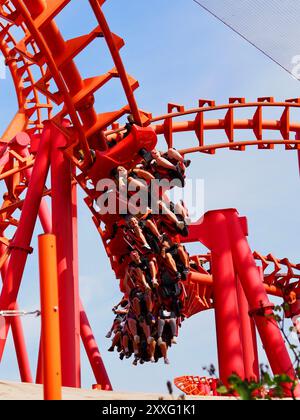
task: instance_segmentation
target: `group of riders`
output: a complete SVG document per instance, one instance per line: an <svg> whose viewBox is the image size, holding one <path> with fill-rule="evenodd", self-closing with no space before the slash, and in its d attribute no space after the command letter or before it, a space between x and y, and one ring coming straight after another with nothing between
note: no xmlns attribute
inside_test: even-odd
<svg viewBox="0 0 300 420"><path fill-rule="evenodd" d="M129 207L128 214L117 214L116 218L102 216L105 226L105 239L118 269L124 295L122 299L113 309L115 318L106 338L112 338L112 343L109 349L110 353L117 350L121 359L134 357L133 364L149 362L155 363L163 357L165 364L169 364L168 348L177 343L178 331L185 317L184 306L186 295L184 284L188 279L192 262L187 251L179 239L188 236L189 215L183 201L175 204L168 199L167 190L169 186L155 189L149 187L154 180L162 181L166 179L168 185L176 179L175 185L183 188L185 184L186 170L191 164L175 148L171 148L164 154L155 149L151 151L140 149L138 163L129 169L122 165L112 169L111 178L116 184L118 200L124 200L124 190L128 200L131 194L125 187L134 185L134 190L143 191L147 194L146 207L140 213ZM102 203L109 199L109 190L102 193Z"/></svg>

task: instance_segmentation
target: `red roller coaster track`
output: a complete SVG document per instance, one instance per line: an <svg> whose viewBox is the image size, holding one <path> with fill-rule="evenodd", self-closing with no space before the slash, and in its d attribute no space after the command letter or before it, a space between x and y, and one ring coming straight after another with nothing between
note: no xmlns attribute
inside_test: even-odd
<svg viewBox="0 0 300 420"><path fill-rule="evenodd" d="M86 192L86 203L90 209L117 278L122 282L124 275L107 234L107 229L94 204L97 196L96 185L91 186L93 168L98 168L110 156L118 157L114 166L125 165L130 170L139 160L127 159L125 149L130 143L132 156L144 146L151 150L156 144L156 136L163 136L168 148L173 148L176 133L194 133L194 139L180 147L182 155L199 153L215 154L217 150L227 148L233 151L245 151L249 145L263 150L282 145L287 150L300 150L300 121L292 121L292 111L300 108L300 98L292 99L277 103L273 98L259 98L255 103L247 103L244 98L230 98L228 104L218 105L212 100L200 99L198 108L186 110L179 104L169 104L167 115L155 117L139 109L134 94L139 85L126 71L120 55L124 42L119 36L111 32L102 9L106 0L88 0L97 21L97 27L89 29L85 34L65 41L54 20L73 0L0 0L0 48L13 79L17 96L19 109L2 137L0 153L0 178L7 189L0 211L0 233L1 249L0 264L3 286L0 298L0 311L16 310L18 294L27 257L32 252L31 243L37 217L41 220L44 232L56 234L57 248L62 362L62 381L65 386L80 387L80 364L79 349L81 336L98 384L104 389L111 389L111 384L79 296L78 287L77 240L77 185ZM276 322L271 322L266 326L262 314L271 314L273 309L266 294L286 299L291 291L296 292L297 300L288 316L299 315L300 266L283 259L251 252L246 239L248 234L245 219L239 217L234 209L206 213L201 223L190 226L188 238L182 238L182 242L202 242L210 250L209 254L191 257L191 270L185 286L184 316L188 317L213 307L216 313L220 371L221 378L225 383L233 371L244 377L258 378L257 350L253 332L256 327L260 334L274 373L294 374L288 354ZM79 54L99 38L108 48L115 66L104 74L83 78L74 61ZM22 380L27 383L33 381L20 318L6 318L4 331L0 340L0 361L3 354L8 332L11 326ZM122 108L99 114L95 94L117 77L128 101ZM126 129L121 122L125 115L131 115L138 133L123 137ZM264 110L277 108L283 111L279 120L264 119ZM206 134L212 130L218 130L220 141L214 145L208 142ZM42 356L40 351L36 382L42 382ZM242 109L249 114L247 119L235 119L236 111ZM115 140L119 148L117 153L107 145L109 140ZM245 133L245 140L236 140L236 131ZM44 199L51 196L51 216ZM47 175L51 167L51 185L47 186ZM221 111L225 114L223 120L216 116ZM274 130L274 139L266 137ZM21 36L14 35L17 27Z"/></svg>

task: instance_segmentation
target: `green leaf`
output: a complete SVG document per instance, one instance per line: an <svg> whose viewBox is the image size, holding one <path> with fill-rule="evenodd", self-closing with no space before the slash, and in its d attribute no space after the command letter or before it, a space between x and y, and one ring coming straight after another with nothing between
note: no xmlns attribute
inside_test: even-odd
<svg viewBox="0 0 300 420"><path fill-rule="evenodd" d="M221 386L217 388L217 392L222 395L225 395L229 393L229 390L225 387L227 386L222 385L224 386Z"/></svg>

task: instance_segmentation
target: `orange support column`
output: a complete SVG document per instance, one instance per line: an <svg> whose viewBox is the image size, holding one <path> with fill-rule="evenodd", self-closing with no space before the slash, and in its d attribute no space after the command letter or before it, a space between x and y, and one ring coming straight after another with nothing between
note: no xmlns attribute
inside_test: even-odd
<svg viewBox="0 0 300 420"><path fill-rule="evenodd" d="M56 245L56 239L54 235L48 234L39 236L39 257L40 279L41 310L42 320L42 336L43 358L44 395L44 400L61 400L62 396L61 391L62 384L61 371L60 340L59 315L58 302L58 285L57 268Z"/></svg>

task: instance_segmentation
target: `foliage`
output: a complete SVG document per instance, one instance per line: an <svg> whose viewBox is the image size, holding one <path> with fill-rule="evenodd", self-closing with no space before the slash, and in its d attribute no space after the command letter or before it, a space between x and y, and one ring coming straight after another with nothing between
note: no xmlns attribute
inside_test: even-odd
<svg viewBox="0 0 300 420"><path fill-rule="evenodd" d="M285 340L294 357L294 361L293 363L296 374L296 378L291 378L286 374L271 376L268 366L260 365L260 382L244 380L237 375L232 375L228 380L228 387L222 384L219 385L218 392L221 395L234 396L243 400L274 399L281 399L285 397L287 388L291 389L292 398L296 400L294 392L300 377L300 348L292 343L290 337L287 333L286 329L284 311L289 308L282 306L277 306L275 309L274 314L270 316L266 316L266 318L273 322L275 320L278 324ZM216 374L216 370L212 364L210 367L205 369L211 376ZM293 332L295 328L291 327L288 331Z"/></svg>

